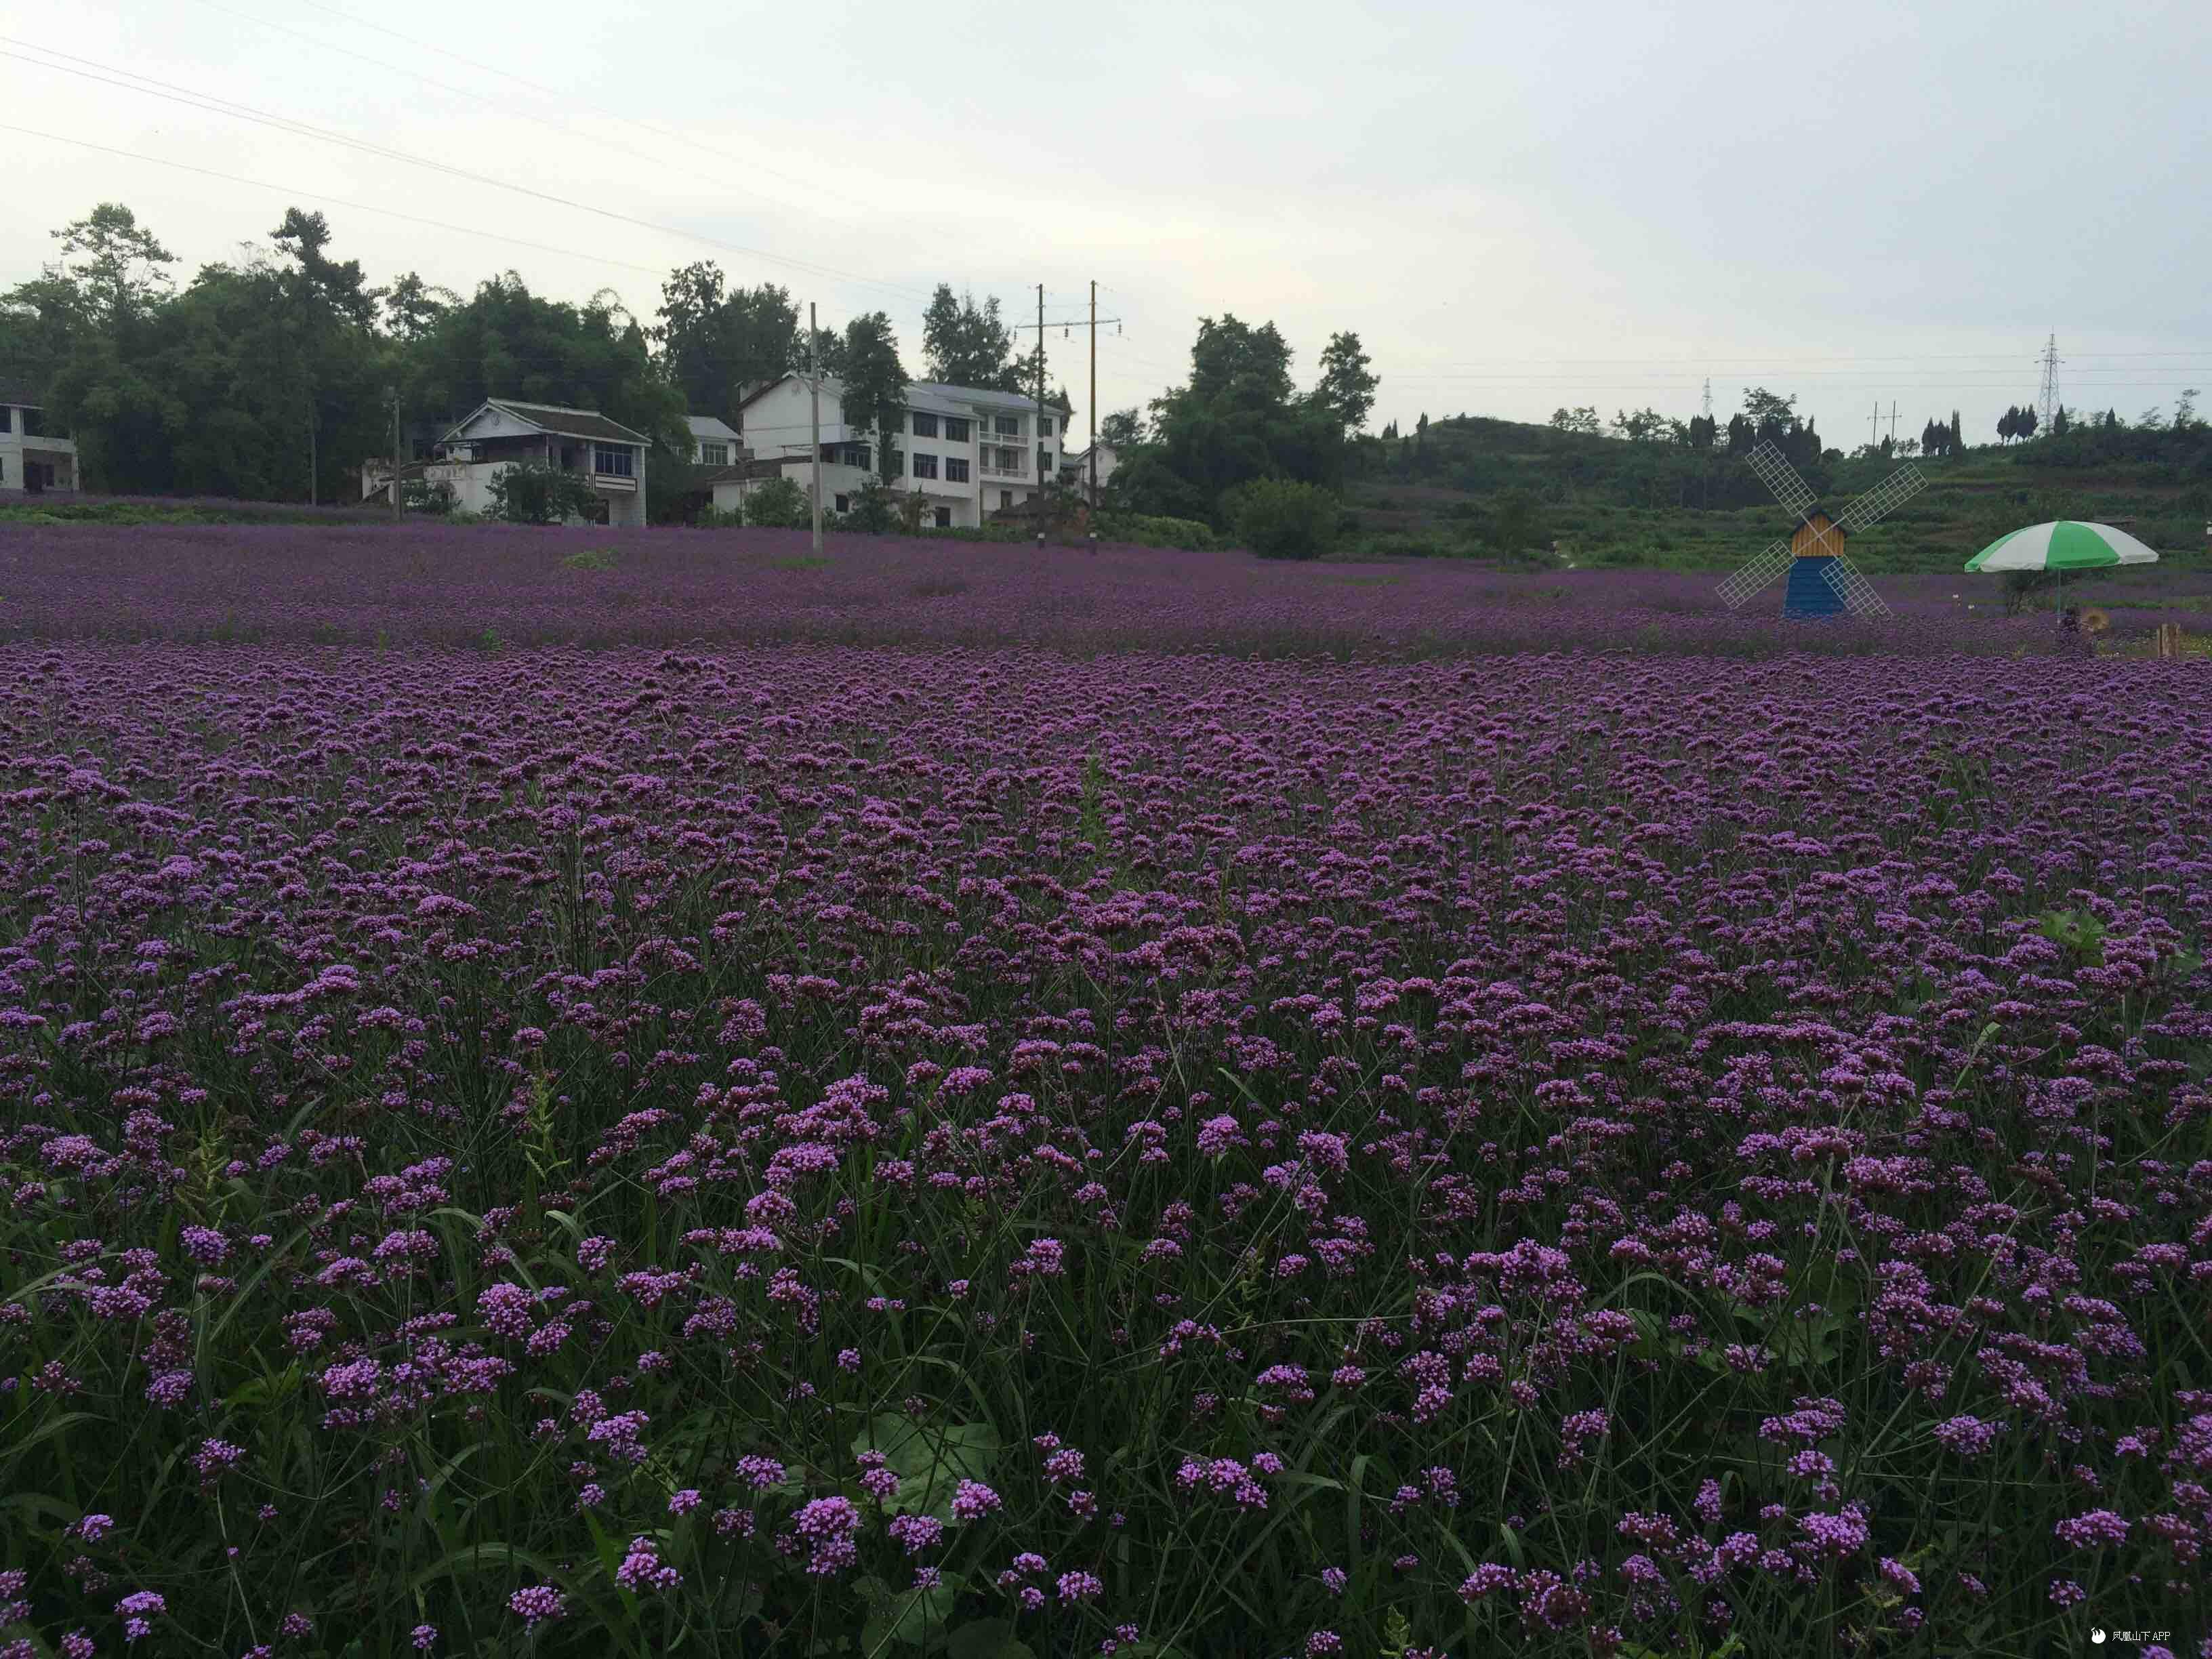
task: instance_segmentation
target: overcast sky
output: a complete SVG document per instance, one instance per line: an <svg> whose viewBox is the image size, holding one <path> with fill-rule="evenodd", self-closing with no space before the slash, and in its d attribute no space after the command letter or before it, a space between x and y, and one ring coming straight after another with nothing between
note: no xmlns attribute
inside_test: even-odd
<svg viewBox="0 0 2212 1659"><path fill-rule="evenodd" d="M738 283L779 283L830 322L885 308L919 373L921 311L937 281L1001 296L1015 319L1080 317L1099 283L1099 405L1136 404L1182 378L1197 317L1276 321L1307 383L1331 331L1356 330L1383 377L1374 422L1465 412L1541 420L1560 404L1695 413L1705 375L1723 419L1748 383L1798 394L1832 446L1865 441L1872 405L1897 404L1899 436L1957 405L1973 440L2038 387L2037 352L2057 332L2066 402L2136 413L2212 380L2211 4L2051 3L1497 5L1127 0L1101 7L658 4L375 9L362 0L79 0L0 15L0 147L11 161L0 225L0 283L32 276L53 251L46 233L106 199L130 204L191 270L267 235L289 203L321 209L375 282L409 269L459 291L507 267L542 294L580 301L608 286L648 323L668 267L712 258ZM118 71L565 199L549 201L118 85ZM1054 370L1088 416L1085 344L1053 328Z"/></svg>

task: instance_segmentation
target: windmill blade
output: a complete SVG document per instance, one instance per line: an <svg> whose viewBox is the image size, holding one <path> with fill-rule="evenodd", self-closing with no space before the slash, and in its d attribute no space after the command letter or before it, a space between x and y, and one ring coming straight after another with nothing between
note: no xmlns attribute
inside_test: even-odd
<svg viewBox="0 0 2212 1659"><path fill-rule="evenodd" d="M1861 618L1886 617L1891 612L1869 583L1842 551L1833 551L1820 572L1823 578L1851 614Z"/></svg>
<svg viewBox="0 0 2212 1659"><path fill-rule="evenodd" d="M1838 520L1847 533L1857 533L1881 519L1924 488L1929 480L1917 465L1907 463L1884 482L1850 504Z"/></svg>
<svg viewBox="0 0 2212 1659"><path fill-rule="evenodd" d="M1782 574L1792 562L1791 545L1789 538L1776 541L1727 579L1717 591L1729 609L1735 610Z"/></svg>
<svg viewBox="0 0 2212 1659"><path fill-rule="evenodd" d="M1776 497L1802 520L1818 498L1771 440L1760 442L1747 456L1747 464Z"/></svg>

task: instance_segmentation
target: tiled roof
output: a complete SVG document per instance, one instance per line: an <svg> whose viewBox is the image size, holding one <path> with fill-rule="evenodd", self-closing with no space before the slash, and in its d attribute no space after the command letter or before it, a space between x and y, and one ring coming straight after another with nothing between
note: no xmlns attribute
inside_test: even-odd
<svg viewBox="0 0 2212 1659"><path fill-rule="evenodd" d="M736 441L740 435L719 417L709 415L687 416L687 426L694 438L712 441Z"/></svg>
<svg viewBox="0 0 2212 1659"><path fill-rule="evenodd" d="M506 412L551 434L587 439L644 444L649 441L643 435L594 411L523 402L503 398L487 398L487 405ZM455 433L468 423L465 419L453 429Z"/></svg>

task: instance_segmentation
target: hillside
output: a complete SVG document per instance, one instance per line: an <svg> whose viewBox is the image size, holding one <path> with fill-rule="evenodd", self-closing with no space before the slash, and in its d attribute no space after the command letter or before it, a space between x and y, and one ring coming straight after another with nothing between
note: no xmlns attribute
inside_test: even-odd
<svg viewBox="0 0 2212 1659"><path fill-rule="evenodd" d="M1790 520L1741 459L1657 443L1640 444L1476 416L1432 422L1423 435L1379 449L1380 465L1349 486L1355 550L1370 555L1496 555L1513 537L1498 528L1519 515L1534 526L1536 544L1556 544L1559 562L1577 568L1725 568L1750 556L1788 528ZM1850 544L1852 557L1872 572L1952 572L1984 544L2021 525L2063 516L2122 525L2176 563L2206 564L2205 523L2212 514L2212 439L2193 433L2194 444L2162 443L2171 458L2107 457L2075 447L1978 447L1959 457L1916 460L1929 481L1921 495ZM1803 470L1808 483L1833 509L1879 483L1902 462L1838 458Z"/></svg>

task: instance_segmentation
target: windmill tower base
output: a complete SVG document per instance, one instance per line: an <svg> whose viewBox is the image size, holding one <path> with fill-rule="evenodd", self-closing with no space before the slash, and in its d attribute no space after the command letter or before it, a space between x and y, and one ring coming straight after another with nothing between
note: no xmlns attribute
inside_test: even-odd
<svg viewBox="0 0 2212 1659"><path fill-rule="evenodd" d="M1823 574L1834 562L1830 557L1799 556L1791 561L1784 597L1784 615L1786 619L1814 621L1826 620L1845 613L1844 601Z"/></svg>

